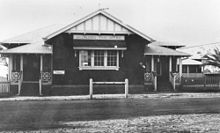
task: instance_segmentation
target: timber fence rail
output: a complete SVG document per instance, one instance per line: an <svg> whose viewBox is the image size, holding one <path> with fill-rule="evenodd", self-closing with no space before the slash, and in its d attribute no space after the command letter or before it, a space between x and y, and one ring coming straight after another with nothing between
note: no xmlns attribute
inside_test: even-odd
<svg viewBox="0 0 220 133"><path fill-rule="evenodd" d="M124 94L126 99L128 96L128 92L129 94L128 90L128 86L129 84L128 79L124 79L126 80L123 82L94 82L92 78L90 78L89 83L89 95L91 100L93 97L93 93L94 85L124 85L124 91L125 89Z"/></svg>

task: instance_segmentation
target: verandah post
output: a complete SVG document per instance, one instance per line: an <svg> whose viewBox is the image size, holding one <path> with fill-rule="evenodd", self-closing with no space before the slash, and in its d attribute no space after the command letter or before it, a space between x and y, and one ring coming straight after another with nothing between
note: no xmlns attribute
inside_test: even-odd
<svg viewBox="0 0 220 133"><path fill-rule="evenodd" d="M39 95L42 95L42 79L43 65L43 55L40 55L40 72L39 85Z"/></svg>
<svg viewBox="0 0 220 133"><path fill-rule="evenodd" d="M128 85L129 83L127 77L125 80L125 98L128 98L128 90L129 86Z"/></svg>
<svg viewBox="0 0 220 133"><path fill-rule="evenodd" d="M16 95L20 95L21 91L21 88L23 80L23 55L20 55L20 78L18 82L18 94Z"/></svg>
<svg viewBox="0 0 220 133"><path fill-rule="evenodd" d="M94 98L92 97L93 93L93 80L94 79L90 78L89 83L89 93L90 99Z"/></svg>

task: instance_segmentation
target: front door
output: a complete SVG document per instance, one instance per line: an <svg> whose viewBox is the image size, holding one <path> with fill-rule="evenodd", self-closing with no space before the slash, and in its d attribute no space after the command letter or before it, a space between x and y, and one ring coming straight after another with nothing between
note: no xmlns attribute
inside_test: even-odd
<svg viewBox="0 0 220 133"><path fill-rule="evenodd" d="M164 80L168 81L169 79L169 57L161 57L161 78Z"/></svg>
<svg viewBox="0 0 220 133"><path fill-rule="evenodd" d="M169 81L169 57L167 56L163 56L165 57L160 57L160 62L159 60L160 64L160 70L159 68L160 72L160 75L158 75L158 83L157 81L158 87L158 91L169 91L173 88L172 87Z"/></svg>
<svg viewBox="0 0 220 133"><path fill-rule="evenodd" d="M39 81L40 75L40 56L38 55L27 55L25 56L24 57L24 63L23 67L24 65L23 72L23 81Z"/></svg>

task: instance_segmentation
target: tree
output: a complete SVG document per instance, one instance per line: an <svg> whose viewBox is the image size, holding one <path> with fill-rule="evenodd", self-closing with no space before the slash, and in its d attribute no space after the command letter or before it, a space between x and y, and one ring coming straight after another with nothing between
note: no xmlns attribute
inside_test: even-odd
<svg viewBox="0 0 220 133"><path fill-rule="evenodd" d="M215 48L214 51L214 53L212 53L210 52L203 56L204 60L203 65L210 65L220 68L220 50L217 48Z"/></svg>

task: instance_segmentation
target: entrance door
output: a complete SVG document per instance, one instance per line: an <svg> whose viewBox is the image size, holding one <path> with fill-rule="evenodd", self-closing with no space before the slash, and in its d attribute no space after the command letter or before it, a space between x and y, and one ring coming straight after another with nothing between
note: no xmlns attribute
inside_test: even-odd
<svg viewBox="0 0 220 133"><path fill-rule="evenodd" d="M158 83L157 81L158 85L158 91L171 91L172 89L172 87L169 81L169 57L167 57L163 56L165 57L160 57L160 67L161 73L162 74L158 75Z"/></svg>
<svg viewBox="0 0 220 133"><path fill-rule="evenodd" d="M23 81L39 81L40 75L40 56L36 55L27 55L25 56L24 57L24 63L23 67L24 65L23 72Z"/></svg>
<svg viewBox="0 0 220 133"><path fill-rule="evenodd" d="M169 57L161 57L161 77L163 80L167 80L168 82L169 78Z"/></svg>

